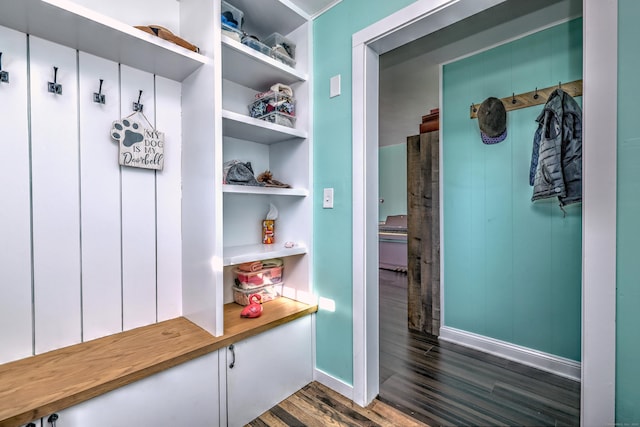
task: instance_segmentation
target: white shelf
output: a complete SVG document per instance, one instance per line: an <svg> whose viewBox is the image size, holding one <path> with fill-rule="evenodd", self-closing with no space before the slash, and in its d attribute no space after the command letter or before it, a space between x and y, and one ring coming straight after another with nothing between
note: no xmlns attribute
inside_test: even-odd
<svg viewBox="0 0 640 427"><path fill-rule="evenodd" d="M181 81L202 65L209 61L206 57L159 38L67 0L0 0L0 25L25 33L52 41L69 47L177 81Z"/></svg>
<svg viewBox="0 0 640 427"><path fill-rule="evenodd" d="M293 188L280 188L268 187L248 186L223 184L223 193L242 194L263 195L290 196L305 197L309 195L309 191L305 189Z"/></svg>
<svg viewBox="0 0 640 427"><path fill-rule="evenodd" d="M226 35L222 35L222 70L223 78L237 83L243 86L253 89L258 92L266 91L274 82L289 84L308 80L308 75L284 64L234 40Z"/></svg>
<svg viewBox="0 0 640 427"><path fill-rule="evenodd" d="M223 126L223 135L264 144L270 144L293 139L306 139L308 135L307 132L298 129L272 123L227 110L222 110Z"/></svg>
<svg viewBox="0 0 640 427"><path fill-rule="evenodd" d="M283 242L270 245L262 245L264 244L227 247L224 248L223 265L227 266L277 257L283 257L306 254L307 250L306 246L301 245L291 248L285 248Z"/></svg>
<svg viewBox="0 0 640 427"><path fill-rule="evenodd" d="M309 16L300 8L295 9L294 2L283 2L279 0L231 0L229 2L244 12L245 23L243 29L261 38L267 37L274 32L286 35L307 22ZM288 3L288 7L283 3Z"/></svg>

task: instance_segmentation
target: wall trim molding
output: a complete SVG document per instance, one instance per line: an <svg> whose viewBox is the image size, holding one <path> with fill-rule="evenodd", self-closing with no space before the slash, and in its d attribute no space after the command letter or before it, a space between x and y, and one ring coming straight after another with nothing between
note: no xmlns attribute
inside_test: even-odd
<svg viewBox="0 0 640 427"><path fill-rule="evenodd" d="M548 372L576 381L580 382L581 376L581 363L576 361L503 341L446 326L440 328L440 335L438 339L478 350Z"/></svg>
<svg viewBox="0 0 640 427"><path fill-rule="evenodd" d="M315 368L313 375L313 379L318 382L341 394L342 395L351 400L354 400L354 387L339 379L334 377L319 369Z"/></svg>

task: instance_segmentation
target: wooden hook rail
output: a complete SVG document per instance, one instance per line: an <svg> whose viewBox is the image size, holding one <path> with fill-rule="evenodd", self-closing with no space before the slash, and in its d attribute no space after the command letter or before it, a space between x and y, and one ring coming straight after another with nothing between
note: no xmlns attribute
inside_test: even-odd
<svg viewBox="0 0 640 427"><path fill-rule="evenodd" d="M510 111L542 104L546 103L553 91L559 88L573 97L582 96L582 79L567 83L562 83L549 87L535 90L530 92L519 94L515 94L501 99L505 107L505 111ZM470 119L477 118L477 110L481 103L473 103L470 107Z"/></svg>

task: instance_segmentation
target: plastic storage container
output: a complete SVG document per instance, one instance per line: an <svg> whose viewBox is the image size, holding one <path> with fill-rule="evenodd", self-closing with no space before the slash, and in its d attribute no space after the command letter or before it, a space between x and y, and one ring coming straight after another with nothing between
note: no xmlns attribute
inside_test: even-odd
<svg viewBox="0 0 640 427"><path fill-rule="evenodd" d="M222 24L221 29L222 30L222 34L233 39L234 40L240 43L241 43L242 39L244 35L243 31L237 29L232 27L227 26L226 24Z"/></svg>
<svg viewBox="0 0 640 427"><path fill-rule="evenodd" d="M276 32L265 38L263 42L273 50L281 53L286 56L292 60L295 60L295 53L296 45L289 39Z"/></svg>
<svg viewBox="0 0 640 427"><path fill-rule="evenodd" d="M273 267L267 268L253 272L242 271L237 268L233 268L235 286L241 289L255 289L265 285L280 284L283 280L283 266Z"/></svg>
<svg viewBox="0 0 640 427"><path fill-rule="evenodd" d="M275 299L281 296L283 283L278 283L280 284L266 285L251 289L243 289L235 286L233 287L234 301L239 304L245 306L250 303L249 298L251 295L256 294L260 295L262 303L267 302Z"/></svg>
<svg viewBox="0 0 640 427"><path fill-rule="evenodd" d="M272 47L270 54L271 57L293 68L296 64L295 60L291 58L277 50L274 50Z"/></svg>
<svg viewBox="0 0 640 427"><path fill-rule="evenodd" d="M289 39L276 32L272 34L263 40L264 44L268 46L271 49L270 54L271 57L294 68L296 63L295 58L295 51L296 45Z"/></svg>
<svg viewBox="0 0 640 427"><path fill-rule="evenodd" d="M270 55L271 50L268 46L253 38L249 36L244 36L241 43L252 48L256 50L265 55Z"/></svg>
<svg viewBox="0 0 640 427"><path fill-rule="evenodd" d="M293 116L295 115L295 99L292 97L280 92L269 91L269 92L264 93L248 106L250 117L259 118L274 111Z"/></svg>
<svg viewBox="0 0 640 427"><path fill-rule="evenodd" d="M244 13L239 9L230 4L223 0L221 2L221 18L222 24L228 27L237 29L242 31Z"/></svg>
<svg viewBox="0 0 640 427"><path fill-rule="evenodd" d="M292 128L296 127L295 126L296 117L285 114L278 112L273 112L266 115L259 118L259 119Z"/></svg>

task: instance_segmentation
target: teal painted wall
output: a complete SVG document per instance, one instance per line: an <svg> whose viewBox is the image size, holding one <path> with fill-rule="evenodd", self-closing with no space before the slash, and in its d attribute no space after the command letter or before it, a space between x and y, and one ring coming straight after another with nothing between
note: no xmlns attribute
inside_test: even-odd
<svg viewBox="0 0 640 427"><path fill-rule="evenodd" d="M388 215L397 215L401 214L406 215L407 211L407 192L406 143L380 147L379 152L379 197L385 201L379 204L379 220L384 222Z"/></svg>
<svg viewBox="0 0 640 427"><path fill-rule="evenodd" d="M443 192L445 325L575 360L580 360L581 338L581 204L568 206L564 216L556 200L531 203L532 190L528 182L533 137L537 124L535 120L543 106L516 110L508 113L508 138L498 145L484 145L480 139L477 120L469 120L469 107L472 102L478 103L490 96L503 97L582 78L582 19L576 19L446 65L443 69Z"/></svg>
<svg viewBox="0 0 640 427"><path fill-rule="evenodd" d="M314 51L314 192L321 195L323 187L334 187L334 209L321 209L321 197L314 197L314 265L313 276L316 295L334 300L336 305L335 312L319 310L316 319L316 367L325 372L350 384L353 380L352 321L352 190L352 126L351 103L352 91L351 79L352 73L352 34L410 4L414 0L344 0L315 20L313 27ZM329 79L336 74L341 74L342 95L329 99Z"/></svg>
<svg viewBox="0 0 640 427"><path fill-rule="evenodd" d="M640 352L640 267L638 245L640 238L640 199L638 191L640 187L640 129L638 125L638 99L640 95L640 82L637 75L640 68L640 55L638 55L640 5L637 0L619 0L618 70L618 88L617 193L617 311L616 362L616 422L622 425L638 425L640 421L640 366L637 359Z"/></svg>

